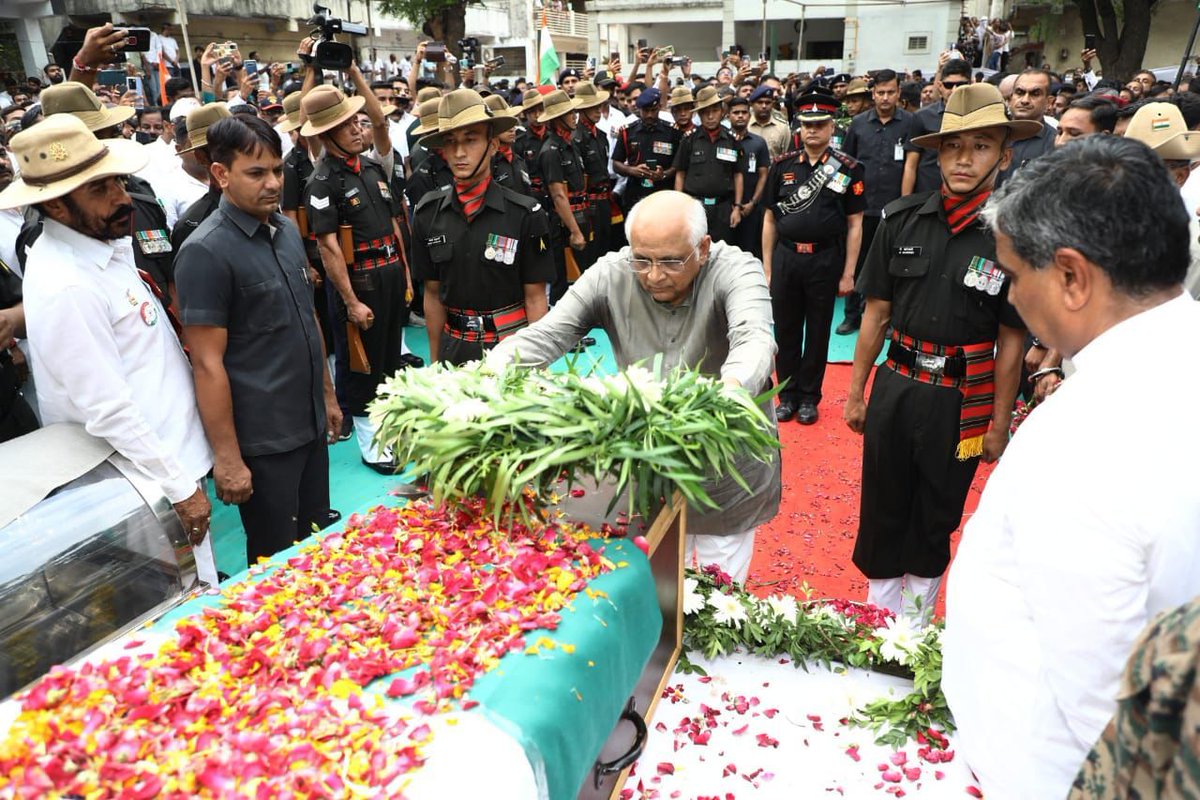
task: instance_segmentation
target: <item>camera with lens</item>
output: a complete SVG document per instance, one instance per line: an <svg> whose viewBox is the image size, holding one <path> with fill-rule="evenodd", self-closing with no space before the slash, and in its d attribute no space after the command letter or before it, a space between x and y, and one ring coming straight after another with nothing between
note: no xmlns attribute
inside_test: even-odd
<svg viewBox="0 0 1200 800"><path fill-rule="evenodd" d="M341 33L360 36L366 35L368 31L364 25L344 21L331 15L331 10L318 4L313 4L314 16L306 23L316 27L312 34L317 41L313 54L313 62L320 68L340 71L348 69L354 63L354 51L349 45L335 41L336 34Z"/></svg>

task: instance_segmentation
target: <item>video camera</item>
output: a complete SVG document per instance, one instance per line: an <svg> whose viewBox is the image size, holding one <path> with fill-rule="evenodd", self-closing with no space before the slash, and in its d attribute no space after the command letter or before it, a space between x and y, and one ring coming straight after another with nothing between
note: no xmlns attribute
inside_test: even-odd
<svg viewBox="0 0 1200 800"><path fill-rule="evenodd" d="M339 33L361 36L368 34L366 26L356 23L346 22L339 18L332 17L330 9L314 3L313 7L314 15L307 24L317 26L311 35L318 40L313 53L313 61L319 68L342 71L347 69L354 63L354 51L349 45L335 41L334 37Z"/></svg>

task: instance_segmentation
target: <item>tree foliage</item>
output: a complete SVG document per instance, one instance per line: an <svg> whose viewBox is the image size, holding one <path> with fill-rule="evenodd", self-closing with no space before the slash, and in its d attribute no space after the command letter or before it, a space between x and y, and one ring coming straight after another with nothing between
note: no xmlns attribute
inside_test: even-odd
<svg viewBox="0 0 1200 800"><path fill-rule="evenodd" d="M1097 54L1104 71L1105 77L1126 81L1141 68L1149 36L1152 12L1158 0L1072 0L1079 9L1083 33L1096 36Z"/></svg>
<svg viewBox="0 0 1200 800"><path fill-rule="evenodd" d="M473 3L478 4L478 0L377 0L377 6L382 12L408 21L431 40L445 43L448 49L457 56L462 55L457 42L465 36L465 12L467 5Z"/></svg>

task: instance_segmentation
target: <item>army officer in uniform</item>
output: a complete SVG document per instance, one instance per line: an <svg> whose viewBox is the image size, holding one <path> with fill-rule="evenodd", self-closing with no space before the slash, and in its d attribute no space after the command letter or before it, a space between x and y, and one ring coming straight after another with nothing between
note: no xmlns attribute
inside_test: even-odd
<svg viewBox="0 0 1200 800"><path fill-rule="evenodd" d="M513 115L496 115L473 89L459 89L441 99L438 132L428 137L429 147L440 148L454 174L454 185L428 193L414 212L414 272L425 284L424 312L432 357L454 364L475 360L506 336L541 318L547 311L546 285L554 276L554 262L549 249L547 220L538 201L503 186L493 178L491 159L496 149L495 136L516 126Z"/></svg>
<svg viewBox="0 0 1200 800"><path fill-rule="evenodd" d="M734 133L723 125L724 109L716 87L703 87L695 97L695 111L700 114L701 126L684 133L674 160L675 173L675 190L684 192L700 201L705 209L710 237L715 241L731 241L732 230L741 222L744 180L744 158L741 147Z"/></svg>

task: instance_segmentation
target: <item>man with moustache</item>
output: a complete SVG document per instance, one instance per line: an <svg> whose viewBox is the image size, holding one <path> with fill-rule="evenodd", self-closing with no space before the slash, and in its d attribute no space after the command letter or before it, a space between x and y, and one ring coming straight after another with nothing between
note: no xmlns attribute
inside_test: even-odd
<svg viewBox="0 0 1200 800"><path fill-rule="evenodd" d="M283 175L280 138L267 121L244 114L216 122L207 132L213 175L223 193L217 210L198 227L177 256L181 316L190 353L200 414L215 457L214 474L217 496L226 503L237 504L247 539L248 562L275 554L328 522L329 486L327 442L336 442L342 419L325 360L325 350L315 312L307 258L299 231L278 211Z"/></svg>
<svg viewBox="0 0 1200 800"><path fill-rule="evenodd" d="M148 155L142 146L119 139L100 140L73 114L56 114L12 139L13 154L23 164L22 175L0 194L0 209L34 205L44 216L43 231L29 251L23 288L25 320L43 423L69 422L83 425L91 435L102 438L161 488L194 544L207 533L211 506L200 484L213 462L197 408L188 361L155 285L135 265L132 233L133 205L122 178L146 166Z"/></svg>

